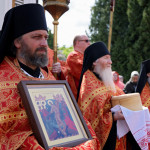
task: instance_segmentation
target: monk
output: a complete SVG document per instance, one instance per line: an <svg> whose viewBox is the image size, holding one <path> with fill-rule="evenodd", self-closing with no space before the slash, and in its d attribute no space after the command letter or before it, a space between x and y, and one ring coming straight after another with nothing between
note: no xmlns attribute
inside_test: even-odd
<svg viewBox="0 0 150 150"><path fill-rule="evenodd" d="M124 92L114 84L111 66L112 63L110 54L106 46L103 42L98 42L91 44L85 51L82 71L79 85L79 89L77 97L78 103L80 108L83 115L91 124L100 142L102 150L112 150L116 149L118 150L122 150L126 149L126 138L124 137L120 139L117 138L116 123L117 120L123 120L124 118L123 114L119 111L112 114L110 108L111 110L111 97L119 95L124 94Z"/></svg>

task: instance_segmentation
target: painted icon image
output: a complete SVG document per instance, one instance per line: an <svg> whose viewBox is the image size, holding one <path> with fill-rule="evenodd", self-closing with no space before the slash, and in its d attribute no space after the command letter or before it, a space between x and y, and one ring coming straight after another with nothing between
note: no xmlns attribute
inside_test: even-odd
<svg viewBox="0 0 150 150"><path fill-rule="evenodd" d="M48 136L51 141L64 138L67 137L74 136L79 134L76 127L71 115L69 111L66 103L62 95L63 94L57 94L52 96L54 97L50 99L46 99L46 96L42 96L40 93L38 96L35 96L35 100L37 105L43 122L47 132Z"/></svg>

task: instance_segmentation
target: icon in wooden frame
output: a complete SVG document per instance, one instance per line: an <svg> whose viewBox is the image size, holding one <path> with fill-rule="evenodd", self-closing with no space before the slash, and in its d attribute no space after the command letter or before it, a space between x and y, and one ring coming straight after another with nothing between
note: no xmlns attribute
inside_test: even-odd
<svg viewBox="0 0 150 150"><path fill-rule="evenodd" d="M52 147L72 147L80 144L90 139L92 139L91 135L83 118L82 114L74 97L67 81L63 80L51 81L53 80L43 81L35 81L32 80L28 81L21 81L18 85L18 89L20 93L22 101L29 119L33 131L35 136L40 144L47 150Z"/></svg>

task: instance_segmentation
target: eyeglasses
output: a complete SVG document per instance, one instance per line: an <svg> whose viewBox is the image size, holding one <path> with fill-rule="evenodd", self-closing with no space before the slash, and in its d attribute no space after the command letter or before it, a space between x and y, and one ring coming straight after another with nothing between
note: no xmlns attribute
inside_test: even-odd
<svg viewBox="0 0 150 150"><path fill-rule="evenodd" d="M78 40L81 41L85 41L87 43L91 41L89 40Z"/></svg>

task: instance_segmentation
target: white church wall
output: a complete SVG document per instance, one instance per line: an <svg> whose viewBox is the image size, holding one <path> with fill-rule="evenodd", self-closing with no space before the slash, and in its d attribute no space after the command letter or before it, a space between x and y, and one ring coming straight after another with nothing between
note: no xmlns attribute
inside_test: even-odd
<svg viewBox="0 0 150 150"><path fill-rule="evenodd" d="M4 18L5 15L8 10L12 8L12 0L0 0L0 30L1 30ZM20 5L18 4L22 4L23 1L24 4L31 3L36 3L36 0L18 0L15 2L19 2L16 4Z"/></svg>
<svg viewBox="0 0 150 150"><path fill-rule="evenodd" d="M12 8L12 1L10 0L0 0L0 30L2 27L2 25L4 18L5 13L11 8Z"/></svg>

